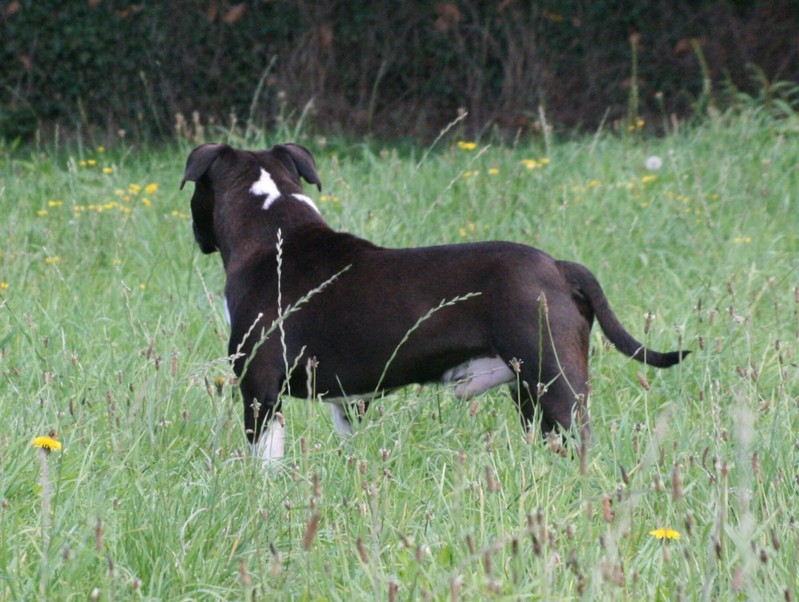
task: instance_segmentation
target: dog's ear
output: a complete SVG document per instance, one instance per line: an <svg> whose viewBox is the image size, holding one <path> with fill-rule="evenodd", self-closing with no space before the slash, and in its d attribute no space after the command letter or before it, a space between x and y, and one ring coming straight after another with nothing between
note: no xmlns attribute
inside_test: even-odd
<svg viewBox="0 0 799 602"><path fill-rule="evenodd" d="M207 143L195 148L190 154L187 160L184 176L180 185L181 191L187 181L197 181L206 173L212 162L216 159L220 152L229 147L225 144Z"/></svg>
<svg viewBox="0 0 799 602"><path fill-rule="evenodd" d="M284 164L289 171L296 176L299 182L300 175L308 182L317 186L318 190L322 189L321 182L317 173L314 159L310 151L306 148L300 145L292 143L277 145L271 149L273 155Z"/></svg>

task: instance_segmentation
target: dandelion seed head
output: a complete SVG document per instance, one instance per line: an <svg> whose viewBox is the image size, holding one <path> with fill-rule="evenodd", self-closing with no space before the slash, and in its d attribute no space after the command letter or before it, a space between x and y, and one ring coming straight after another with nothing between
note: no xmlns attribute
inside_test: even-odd
<svg viewBox="0 0 799 602"><path fill-rule="evenodd" d="M652 171L656 171L660 169L663 165L663 161L661 157L655 155L648 157L645 161L645 166L647 170Z"/></svg>

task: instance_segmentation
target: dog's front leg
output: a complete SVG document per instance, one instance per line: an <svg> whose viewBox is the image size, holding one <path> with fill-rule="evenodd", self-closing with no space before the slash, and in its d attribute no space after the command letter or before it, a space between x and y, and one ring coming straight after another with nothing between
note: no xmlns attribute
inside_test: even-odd
<svg viewBox="0 0 799 602"><path fill-rule="evenodd" d="M332 421L336 432L343 436L348 436L353 434L352 420L355 413L359 421L363 418L370 403L371 399L360 399L349 401L345 398L328 398L323 400L330 405Z"/></svg>
<svg viewBox="0 0 799 602"><path fill-rule="evenodd" d="M329 402L333 424L336 431L343 436L349 436L354 432L346 409L342 404L335 401L331 402Z"/></svg>
<svg viewBox="0 0 799 602"><path fill-rule="evenodd" d="M241 387L244 406L244 417L245 433L252 446L254 456L262 459L265 464L282 458L285 450L285 417L279 412L280 404L277 393L262 396L263 402L259 401L258 397L248 394L249 387L245 385Z"/></svg>
<svg viewBox="0 0 799 602"><path fill-rule="evenodd" d="M266 464L280 459L284 456L285 446L285 417L279 412L274 412L261 435L253 445L253 452L255 456L260 458Z"/></svg>

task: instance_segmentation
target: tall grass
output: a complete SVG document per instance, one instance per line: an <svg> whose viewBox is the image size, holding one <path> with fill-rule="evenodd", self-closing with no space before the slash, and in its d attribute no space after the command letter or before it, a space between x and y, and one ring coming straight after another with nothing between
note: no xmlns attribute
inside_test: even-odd
<svg viewBox="0 0 799 602"><path fill-rule="evenodd" d="M326 190L314 200L332 225L392 247L509 238L588 265L603 283L612 305L629 329L656 349L692 348L692 356L669 372L646 368L609 349L597 329L592 336L590 411L595 438L582 475L576 458L556 442L525 437L509 396L499 389L465 405L440 386L413 386L376 402L348 440L335 435L327 408L297 399L284 403L289 444L282 467L266 473L247 455L239 400L225 356L227 329L220 306L223 276L219 258L200 255L192 240L187 193L177 190L188 148L104 150L81 148L64 153L0 153L0 414L0 599L303 599L307 600L642 599L795 599L797 592L797 348L799 332L799 234L797 230L799 123L794 116L775 120L753 110L733 118L723 115L664 139L602 136L541 146L470 146L448 136L430 153L309 140ZM31 440L54 430L64 450L46 455L44 472ZM658 539L649 533L664 527L680 532L680 539ZM645 160L654 154L664 161L658 172L645 170Z"/></svg>

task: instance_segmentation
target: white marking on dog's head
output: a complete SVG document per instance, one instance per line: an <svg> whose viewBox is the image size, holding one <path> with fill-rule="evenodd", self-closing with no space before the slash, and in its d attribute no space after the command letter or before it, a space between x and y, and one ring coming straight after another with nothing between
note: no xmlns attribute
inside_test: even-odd
<svg viewBox="0 0 799 602"><path fill-rule="evenodd" d="M269 209L272 203L278 199L281 195L280 191L269 173L265 169L261 168L259 179L254 182L249 191L256 196L266 196L262 208L265 210Z"/></svg>
<svg viewBox="0 0 799 602"><path fill-rule="evenodd" d="M265 169L261 168L259 179L254 182L249 191L256 196L266 196L261 209L268 210L273 203L282 195L276 184L269 173ZM295 199L305 203L317 213L320 212L312 200L307 195L296 193L290 195Z"/></svg>
<svg viewBox="0 0 799 602"><path fill-rule="evenodd" d="M318 209L312 200L308 196L301 194L295 193L291 195L296 199L305 203L311 207L316 213L320 213Z"/></svg>

